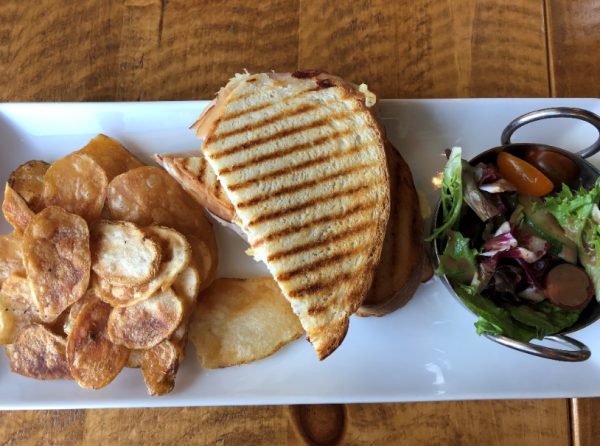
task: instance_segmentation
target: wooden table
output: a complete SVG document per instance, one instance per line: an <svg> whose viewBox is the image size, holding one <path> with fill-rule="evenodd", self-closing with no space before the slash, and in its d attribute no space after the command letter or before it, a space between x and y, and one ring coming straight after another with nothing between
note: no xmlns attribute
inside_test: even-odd
<svg viewBox="0 0 600 446"><path fill-rule="evenodd" d="M113 101L207 99L235 72L277 69L320 68L366 84L382 98L489 97L600 96L600 5L598 0L418 0L330 0L194 1L170 0L74 1L1 0L0 5L0 101ZM435 403L127 410L0 412L0 444L196 444L201 443L254 444L327 444L339 441L352 444L592 445L600 441L600 424L593 422L600 411L600 399L457 402Z"/></svg>

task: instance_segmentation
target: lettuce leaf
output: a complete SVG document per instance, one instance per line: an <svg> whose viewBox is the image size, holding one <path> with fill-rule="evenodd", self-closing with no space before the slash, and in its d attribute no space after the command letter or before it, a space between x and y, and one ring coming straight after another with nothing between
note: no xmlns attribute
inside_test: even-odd
<svg viewBox="0 0 600 446"><path fill-rule="evenodd" d="M536 330L536 338L541 339L548 335L554 334L574 324L578 319L580 312L561 309L547 301L543 301L534 305L510 305L508 308L512 317L516 320L525 325L532 327Z"/></svg>
<svg viewBox="0 0 600 446"><path fill-rule="evenodd" d="M574 191L564 184L561 191L555 195L549 196L544 199L545 207L558 221L561 226L565 231L567 236L574 242L579 245L581 244L581 235L584 228L592 213L593 207L598 201L600 194L600 177L593 188L588 191L582 187L578 190Z"/></svg>
<svg viewBox="0 0 600 446"><path fill-rule="evenodd" d="M600 253L600 227L598 203L600 196L600 177L589 191L581 187L578 191L573 191L565 185L559 193L544 200L545 206L556 218L568 237L577 244L579 259L594 284L596 300L600 302Z"/></svg>
<svg viewBox="0 0 600 446"><path fill-rule="evenodd" d="M457 285L454 289L465 305L479 317L475 325L477 334L488 333L498 335L504 335L523 342L528 342L535 338L542 339L546 336L559 332L573 325L578 319L580 312L564 310L546 301L533 305L509 305L505 308L496 305L492 300L477 293L475 286Z"/></svg>
<svg viewBox="0 0 600 446"><path fill-rule="evenodd" d="M452 283L471 284L473 278L477 271L476 255L478 255L478 251L469 247L469 239L464 237L460 232L454 231L449 231L446 246L443 253L439 259L439 266L435 273L441 276L445 274Z"/></svg>
<svg viewBox="0 0 600 446"><path fill-rule="evenodd" d="M460 147L453 147L444 169L441 190L441 210L443 223L433 231L426 241L430 241L445 233L446 231L454 226L460 216L463 198L462 175L462 164L461 153L462 151Z"/></svg>
<svg viewBox="0 0 600 446"><path fill-rule="evenodd" d="M579 257L581 262L591 279L594 286L596 300L600 302L600 225L593 219L589 219L583 229L581 238L581 242L579 246Z"/></svg>
<svg viewBox="0 0 600 446"><path fill-rule="evenodd" d="M536 337L537 333L535 329L526 325L522 324L513 318L507 309L497 306L492 300L485 297L478 293L475 286L458 285L454 289L465 305L480 318L475 324L476 330L478 334L489 333L499 335L505 335L516 340L527 342Z"/></svg>

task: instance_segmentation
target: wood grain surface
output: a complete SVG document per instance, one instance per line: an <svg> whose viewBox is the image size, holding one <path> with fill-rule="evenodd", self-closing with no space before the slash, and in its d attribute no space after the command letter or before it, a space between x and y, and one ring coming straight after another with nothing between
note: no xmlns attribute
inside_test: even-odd
<svg viewBox="0 0 600 446"><path fill-rule="evenodd" d="M568 400L547 400L543 401L499 401L357 405L331 405L153 409L18 412L0 413L0 441L7 445L20 444L42 444L46 445L83 444L129 445L136 444L176 444L180 446L197 444L272 445L337 444L370 445L412 444L425 445L520 445L569 446Z"/></svg>
<svg viewBox="0 0 600 446"><path fill-rule="evenodd" d="M261 1L105 0L1 0L0 5L0 101L93 101L209 99L233 73L243 70L318 68L331 71L355 81L365 82L382 97L598 96L600 92L600 5L597 0L406 0L265 0ZM400 404L238 407L167 409L0 412L0 445L75 444L308 444L577 445L596 445L600 434L595 414L600 413L600 399L578 400L486 401Z"/></svg>
<svg viewBox="0 0 600 446"><path fill-rule="evenodd" d="M546 0L547 29L549 56L551 71L551 89L552 95L562 97L600 97L600 57L599 53L600 43L600 2L596 0Z"/></svg>
<svg viewBox="0 0 600 446"><path fill-rule="evenodd" d="M586 398L584 399L575 399L572 404L572 423L573 427L572 436L574 446L594 446L598 444L600 437L600 423L598 423L598 414L600 414L600 398Z"/></svg>

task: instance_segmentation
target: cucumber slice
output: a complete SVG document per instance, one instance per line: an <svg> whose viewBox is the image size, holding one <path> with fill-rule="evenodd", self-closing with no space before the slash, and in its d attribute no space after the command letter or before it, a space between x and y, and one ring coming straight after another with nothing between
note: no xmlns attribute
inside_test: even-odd
<svg viewBox="0 0 600 446"><path fill-rule="evenodd" d="M519 203L523 208L525 223L529 225L537 235L546 240L551 244L551 252L566 261L573 264L577 264L577 247L575 243L569 239L555 217L544 208L543 201L537 198L523 195L519 195Z"/></svg>

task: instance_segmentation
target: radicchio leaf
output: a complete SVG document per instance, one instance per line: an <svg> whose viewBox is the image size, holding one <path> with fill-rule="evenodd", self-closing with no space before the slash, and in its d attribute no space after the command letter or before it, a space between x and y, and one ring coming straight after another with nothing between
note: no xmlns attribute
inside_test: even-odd
<svg viewBox="0 0 600 446"><path fill-rule="evenodd" d="M493 237L484 243L481 255L487 257L494 256L500 252L509 250L518 246L518 240L512 235L510 225L508 222L504 222L495 233Z"/></svg>
<svg viewBox="0 0 600 446"><path fill-rule="evenodd" d="M475 180L473 169L467 162L463 160L462 165L462 177L463 197L464 201L478 216L482 221L486 221L495 216L500 214L500 212L493 202L488 198L484 192L480 190Z"/></svg>

